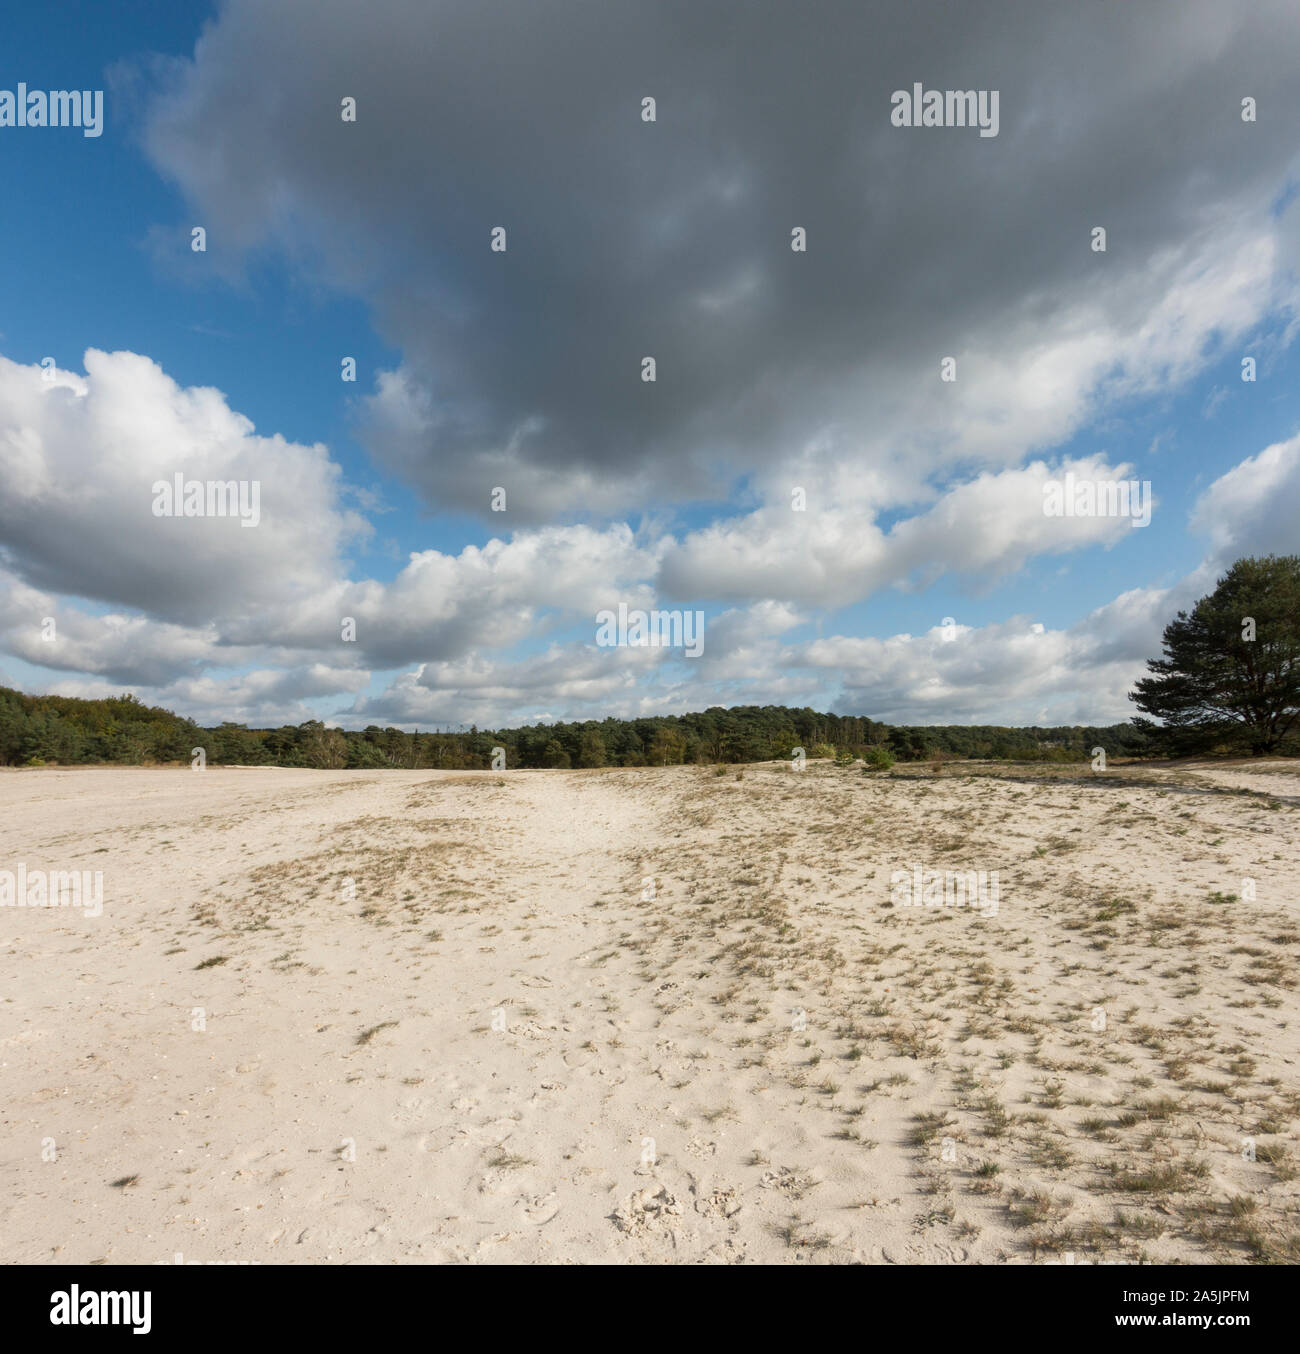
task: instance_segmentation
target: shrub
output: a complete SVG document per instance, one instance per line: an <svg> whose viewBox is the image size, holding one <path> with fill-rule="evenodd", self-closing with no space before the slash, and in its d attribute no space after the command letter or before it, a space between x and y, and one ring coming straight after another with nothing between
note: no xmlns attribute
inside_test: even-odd
<svg viewBox="0 0 1300 1354"><path fill-rule="evenodd" d="M864 770L869 772L889 770L894 764L895 757L892 751L886 747L880 746L874 746L866 749L864 756L865 765Z"/></svg>

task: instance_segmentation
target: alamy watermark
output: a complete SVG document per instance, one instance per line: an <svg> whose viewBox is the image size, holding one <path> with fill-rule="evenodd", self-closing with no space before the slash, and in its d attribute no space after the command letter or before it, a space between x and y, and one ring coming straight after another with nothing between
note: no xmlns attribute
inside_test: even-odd
<svg viewBox="0 0 1300 1354"><path fill-rule="evenodd" d="M28 90L26 83L19 83L16 90L0 89L0 127L81 128L85 137L98 138L103 132L103 90Z"/></svg>
<svg viewBox="0 0 1300 1354"><path fill-rule="evenodd" d="M177 472L172 481L158 480L151 487L153 516L160 517L239 517L241 527L256 527L260 520L260 480L206 481L186 480L182 473Z"/></svg>
<svg viewBox="0 0 1300 1354"><path fill-rule="evenodd" d="M133 1334L148 1334L151 1330L151 1290L83 1290L75 1283L68 1288L51 1292L49 1320L52 1325L81 1326L115 1325L133 1327Z"/></svg>
<svg viewBox="0 0 1300 1354"><path fill-rule="evenodd" d="M1000 91L993 90L925 90L921 82L915 82L911 91L897 90L891 96L891 123L897 127L978 127L980 138L992 138L998 135L1000 123Z"/></svg>
<svg viewBox="0 0 1300 1354"><path fill-rule="evenodd" d="M1151 486L1149 481L1079 478L1068 471L1063 480L1051 479L1043 484L1043 511L1047 517L1130 517L1134 528L1148 526L1151 520Z"/></svg>
<svg viewBox="0 0 1300 1354"><path fill-rule="evenodd" d="M602 610L596 613L597 629L596 644L601 647L670 647L683 648L687 657L695 658L702 655L704 643L704 612L698 611L629 609L625 603L619 603L618 611Z"/></svg>
<svg viewBox="0 0 1300 1354"><path fill-rule="evenodd" d="M99 917L103 910L103 872L30 870L21 861L15 870L0 869L0 906L41 908L46 907L82 907L86 917Z"/></svg>
<svg viewBox="0 0 1300 1354"><path fill-rule="evenodd" d="M985 917L997 916L999 904L999 880L997 871L959 871L927 869L914 863L909 869L892 871L890 879L890 896L894 905L904 907L946 908L967 907L977 910Z"/></svg>

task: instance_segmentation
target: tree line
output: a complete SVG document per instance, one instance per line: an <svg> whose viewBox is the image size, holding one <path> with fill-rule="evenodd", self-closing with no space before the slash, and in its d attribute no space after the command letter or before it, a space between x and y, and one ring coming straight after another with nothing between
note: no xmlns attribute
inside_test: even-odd
<svg viewBox="0 0 1300 1354"><path fill-rule="evenodd" d="M234 722L207 729L166 709L144 705L131 695L102 699L31 695L0 687L0 765L188 764L199 747L208 763L327 768L490 769L496 748L503 749L506 767L548 768L742 763L789 757L800 746L809 757L860 756L881 747L901 762L923 760L936 756L1045 760L1084 760L1098 744L1112 757L1148 752L1151 739L1130 723L1104 727L892 726L867 718L779 706L716 707L685 715L541 724L506 729L409 731L373 725L357 731L331 728L318 721L258 730Z"/></svg>

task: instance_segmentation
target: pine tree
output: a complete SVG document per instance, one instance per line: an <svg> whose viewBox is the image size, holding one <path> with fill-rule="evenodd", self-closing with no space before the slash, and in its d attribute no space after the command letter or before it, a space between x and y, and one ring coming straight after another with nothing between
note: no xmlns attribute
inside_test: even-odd
<svg viewBox="0 0 1300 1354"><path fill-rule="evenodd" d="M1150 676L1139 680L1130 697L1144 713L1164 721L1165 739L1175 751L1199 751L1218 744L1243 747L1256 756L1277 752L1300 719L1300 555L1241 559L1218 581L1214 592L1196 602L1190 614L1180 611L1163 633L1164 658L1149 660Z"/></svg>

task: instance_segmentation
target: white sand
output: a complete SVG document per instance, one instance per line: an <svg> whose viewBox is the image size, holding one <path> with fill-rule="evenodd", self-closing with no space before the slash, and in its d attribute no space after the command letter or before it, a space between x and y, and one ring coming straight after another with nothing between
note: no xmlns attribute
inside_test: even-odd
<svg viewBox="0 0 1300 1354"><path fill-rule="evenodd" d="M830 767L642 770L487 774L257 770L46 770L0 774L0 869L103 870L104 914L0 907L0 1261L482 1262L979 1262L1298 1258L1296 987L1300 775L1280 764L964 777L961 770L878 778ZM999 913L889 907L891 871L911 867L999 871Z"/></svg>

